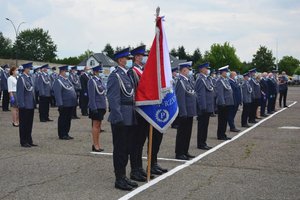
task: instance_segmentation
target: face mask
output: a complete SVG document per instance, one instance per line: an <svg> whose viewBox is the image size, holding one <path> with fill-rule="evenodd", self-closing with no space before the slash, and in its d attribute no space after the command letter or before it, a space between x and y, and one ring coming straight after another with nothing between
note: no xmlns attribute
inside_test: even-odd
<svg viewBox="0 0 300 200"><path fill-rule="evenodd" d="M208 69L206 74L209 75L210 75L211 71Z"/></svg>
<svg viewBox="0 0 300 200"><path fill-rule="evenodd" d="M7 68L5 68L5 72L8 73L9 73L9 69Z"/></svg>
<svg viewBox="0 0 300 200"><path fill-rule="evenodd" d="M30 72L28 73L33 74L34 72L34 70L30 70Z"/></svg>
<svg viewBox="0 0 300 200"><path fill-rule="evenodd" d="M179 75L179 73L176 73L176 77L180 76Z"/></svg>
<svg viewBox="0 0 300 200"><path fill-rule="evenodd" d="M68 77L69 76L69 72L66 72L66 76Z"/></svg>
<svg viewBox="0 0 300 200"><path fill-rule="evenodd" d="M146 63L148 59L147 55L146 57L145 55L142 60L142 63L145 64L146 64Z"/></svg>
<svg viewBox="0 0 300 200"><path fill-rule="evenodd" d="M192 76L193 75L193 71L191 69L188 73L189 76Z"/></svg>
<svg viewBox="0 0 300 200"><path fill-rule="evenodd" d="M19 71L16 71L16 75L18 76L19 75Z"/></svg>
<svg viewBox="0 0 300 200"><path fill-rule="evenodd" d="M132 66L132 60L127 60L125 67L126 69L130 69Z"/></svg>
<svg viewBox="0 0 300 200"><path fill-rule="evenodd" d="M230 76L230 72L227 72L226 75L228 78Z"/></svg>
<svg viewBox="0 0 300 200"><path fill-rule="evenodd" d="M234 80L237 80L239 78L236 76L235 75Z"/></svg>

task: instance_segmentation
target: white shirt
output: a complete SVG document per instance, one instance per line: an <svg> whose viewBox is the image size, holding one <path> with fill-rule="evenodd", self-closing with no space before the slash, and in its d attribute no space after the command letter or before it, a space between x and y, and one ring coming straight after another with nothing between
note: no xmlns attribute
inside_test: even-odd
<svg viewBox="0 0 300 200"><path fill-rule="evenodd" d="M8 88L8 92L16 92L17 88L17 78L13 76L9 76L9 78L7 80Z"/></svg>

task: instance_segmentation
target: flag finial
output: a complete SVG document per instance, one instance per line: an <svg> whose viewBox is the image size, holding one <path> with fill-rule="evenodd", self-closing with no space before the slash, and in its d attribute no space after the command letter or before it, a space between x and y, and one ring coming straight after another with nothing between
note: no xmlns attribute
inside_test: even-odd
<svg viewBox="0 0 300 200"><path fill-rule="evenodd" d="M156 9L156 18L158 18L160 13L160 9L159 5Z"/></svg>

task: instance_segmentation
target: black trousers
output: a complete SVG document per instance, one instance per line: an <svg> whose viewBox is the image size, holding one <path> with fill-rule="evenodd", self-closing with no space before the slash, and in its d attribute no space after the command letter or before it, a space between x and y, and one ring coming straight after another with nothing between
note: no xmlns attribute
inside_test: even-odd
<svg viewBox="0 0 300 200"><path fill-rule="evenodd" d="M134 132L133 145L132 144L133 149L131 154L130 157L131 167L132 171L137 170L141 168L143 168L142 159L143 148L147 137L148 137L149 133L149 124L141 115L137 114L137 120L138 124L134 127Z"/></svg>
<svg viewBox="0 0 300 200"><path fill-rule="evenodd" d="M176 142L175 151L176 155L180 156L181 155L186 155L188 152L190 144L191 135L192 133L193 117L178 117L178 125L176 138Z"/></svg>
<svg viewBox="0 0 300 200"><path fill-rule="evenodd" d="M198 119L197 136L197 147L200 147L207 146L206 140L207 142L208 129L209 121L211 114L206 112L201 115L198 115Z"/></svg>
<svg viewBox="0 0 300 200"><path fill-rule="evenodd" d="M269 95L268 99L267 108L268 113L272 112L272 110L273 112L275 107L276 101L275 97L272 97L272 99Z"/></svg>
<svg viewBox="0 0 300 200"><path fill-rule="evenodd" d="M71 128L71 124L72 108L74 107L61 107L63 108L59 108L58 126L58 135L60 138L65 136L69 136L70 126Z"/></svg>
<svg viewBox="0 0 300 200"><path fill-rule="evenodd" d="M236 114L238 110L239 105L231 105L233 106L229 106L228 115L228 124L230 128L230 129L234 129L236 128L235 125L234 121Z"/></svg>
<svg viewBox="0 0 300 200"><path fill-rule="evenodd" d="M3 90L2 105L2 109L3 111L7 111L9 108L9 99L10 99L9 95L8 90Z"/></svg>
<svg viewBox="0 0 300 200"><path fill-rule="evenodd" d="M257 110L260 103L260 99L252 99L252 103L250 105L249 121L255 121L256 117Z"/></svg>
<svg viewBox="0 0 300 200"><path fill-rule="evenodd" d="M20 144L22 145L27 144L31 144L33 143L32 138L32 130L34 114L34 109L28 109L20 108L19 111L19 128Z"/></svg>
<svg viewBox="0 0 300 200"><path fill-rule="evenodd" d="M55 107L56 106L56 102L55 97L54 95L51 95L50 101L51 107Z"/></svg>
<svg viewBox="0 0 300 200"><path fill-rule="evenodd" d="M267 96L266 95L262 95L260 101L260 107L261 105L260 110L260 114L261 116L265 115L267 102Z"/></svg>
<svg viewBox="0 0 300 200"><path fill-rule="evenodd" d="M217 135L218 139L227 137L226 132L228 120L228 114L229 106L218 106L218 122Z"/></svg>
<svg viewBox="0 0 300 200"><path fill-rule="evenodd" d="M126 175L126 168L128 161L129 156L133 148L132 147L134 133L132 129L133 129L133 126L129 126L117 125L111 124L112 133L113 145L113 163L116 179L119 179Z"/></svg>
<svg viewBox="0 0 300 200"><path fill-rule="evenodd" d="M80 103L81 113L84 115L88 114L88 100L89 102L88 96L85 96L84 93L81 92L80 95Z"/></svg>
<svg viewBox="0 0 300 200"><path fill-rule="evenodd" d="M48 120L49 118L49 108L51 97L42 96L38 97L40 98L39 109L39 114L40 120Z"/></svg>
<svg viewBox="0 0 300 200"><path fill-rule="evenodd" d="M279 102L279 106L282 107L282 99L283 101L283 106L287 106L286 102L287 94L288 89L287 89L280 91Z"/></svg>
<svg viewBox="0 0 300 200"><path fill-rule="evenodd" d="M243 109L241 119L241 125L243 126L248 124L250 110L251 108L251 103L243 103Z"/></svg>
<svg viewBox="0 0 300 200"><path fill-rule="evenodd" d="M272 103L272 111L275 111L275 108L278 94L276 92L274 100Z"/></svg>
<svg viewBox="0 0 300 200"><path fill-rule="evenodd" d="M77 91L76 90L77 96L76 103L77 101L76 106L73 107L72 116L73 117L77 117L77 108L78 102L80 98L80 93L81 92Z"/></svg>
<svg viewBox="0 0 300 200"><path fill-rule="evenodd" d="M39 91L35 91L35 98L36 104L39 104Z"/></svg>
<svg viewBox="0 0 300 200"><path fill-rule="evenodd" d="M152 148L151 167L156 164L157 164L158 152L159 152L161 143L163 138L163 134L158 131L157 129L153 128Z"/></svg>

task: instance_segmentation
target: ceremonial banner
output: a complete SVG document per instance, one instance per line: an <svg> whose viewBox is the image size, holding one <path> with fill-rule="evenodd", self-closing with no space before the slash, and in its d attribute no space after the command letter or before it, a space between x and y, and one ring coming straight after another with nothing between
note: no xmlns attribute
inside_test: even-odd
<svg viewBox="0 0 300 200"><path fill-rule="evenodd" d="M141 114L151 125L161 132L164 133L171 124L175 119L178 113L178 107L176 97L172 85L172 80L171 67L168 47L163 25L163 17L157 17L156 24L156 35L154 39L150 50L148 59L144 70L138 85L135 98L137 107L137 112Z"/></svg>

